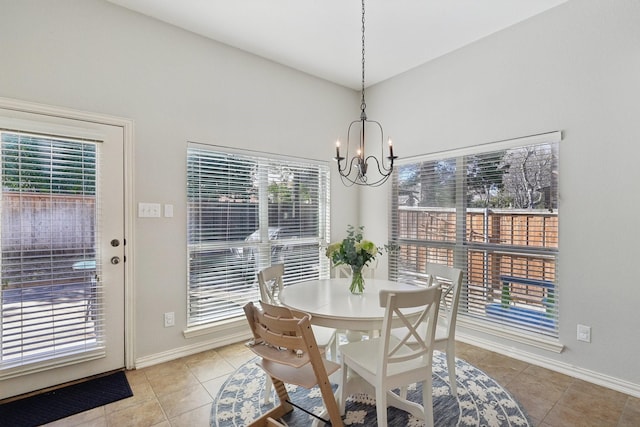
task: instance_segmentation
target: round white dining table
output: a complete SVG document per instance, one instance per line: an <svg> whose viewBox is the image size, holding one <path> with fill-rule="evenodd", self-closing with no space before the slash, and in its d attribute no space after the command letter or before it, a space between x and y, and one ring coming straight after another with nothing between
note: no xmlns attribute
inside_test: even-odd
<svg viewBox="0 0 640 427"><path fill-rule="evenodd" d="M349 291L350 279L346 278L334 278L302 282L285 286L279 296L280 302L289 308L305 312L311 315L311 324L339 329L364 331L381 330L382 324L386 308L380 306L379 295L380 290L407 290L416 289L415 285L399 283L394 281L378 279L365 279L364 293L357 295L353 294Z"/></svg>

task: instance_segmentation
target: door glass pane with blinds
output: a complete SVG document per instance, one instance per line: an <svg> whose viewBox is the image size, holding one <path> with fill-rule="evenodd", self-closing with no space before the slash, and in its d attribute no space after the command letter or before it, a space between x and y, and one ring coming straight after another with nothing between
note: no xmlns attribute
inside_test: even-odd
<svg viewBox="0 0 640 427"><path fill-rule="evenodd" d="M285 265L284 285L304 280L315 279L328 276L328 262L319 249L328 242L328 167L324 165L293 159L272 158L240 153L231 153L214 149L210 147L190 146L187 153L188 187L188 243L189 265L188 296L188 325L195 325L228 319L244 315L242 308L248 301L256 301L259 297L256 276L259 270L272 264L281 263Z"/></svg>
<svg viewBox="0 0 640 427"><path fill-rule="evenodd" d="M440 263L464 269L465 283L458 314L553 337L558 337L558 286L557 267L559 251L558 244L558 138L556 132L546 138L535 138L531 144L522 145L526 140L500 145L499 149L490 144L467 154L433 156L400 165L394 181L392 195L392 240L401 248L390 261L391 278L414 282L424 280L426 262Z"/></svg>
<svg viewBox="0 0 640 427"><path fill-rule="evenodd" d="M2 201L0 238L2 247L1 268L1 314L0 369L10 369L29 364L41 364L64 357L78 358L90 353L92 358L104 353L103 324L100 290L96 277L98 204L96 199L97 169L97 144L93 142L0 130L2 153Z"/></svg>

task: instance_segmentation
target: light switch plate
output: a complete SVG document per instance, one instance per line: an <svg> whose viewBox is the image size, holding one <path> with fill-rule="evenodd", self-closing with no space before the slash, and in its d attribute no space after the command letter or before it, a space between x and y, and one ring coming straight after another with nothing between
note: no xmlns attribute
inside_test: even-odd
<svg viewBox="0 0 640 427"><path fill-rule="evenodd" d="M161 217L161 205L158 203L138 203L138 217L142 218L145 217L154 217L158 218Z"/></svg>

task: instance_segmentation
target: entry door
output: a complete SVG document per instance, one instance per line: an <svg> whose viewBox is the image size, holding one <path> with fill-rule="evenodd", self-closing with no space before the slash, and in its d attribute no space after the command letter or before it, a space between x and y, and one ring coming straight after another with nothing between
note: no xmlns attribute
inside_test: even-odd
<svg viewBox="0 0 640 427"><path fill-rule="evenodd" d="M120 368L125 366L124 337L124 280L125 276L124 195L124 140L122 127L44 115L0 109L0 126L2 186L0 241L2 245L0 303L0 398L9 397Z"/></svg>

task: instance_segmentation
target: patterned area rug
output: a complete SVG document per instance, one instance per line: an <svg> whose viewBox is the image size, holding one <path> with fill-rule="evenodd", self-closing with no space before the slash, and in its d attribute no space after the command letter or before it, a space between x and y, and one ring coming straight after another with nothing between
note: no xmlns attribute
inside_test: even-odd
<svg viewBox="0 0 640 427"><path fill-rule="evenodd" d="M457 390L458 394L457 399L450 393L445 355L435 350L433 376L434 424L439 427L450 426L483 426L494 427L531 425L524 411L511 395L494 380L480 370L460 359L456 359ZM255 363L255 359L241 366L222 386L212 407L211 425L220 427L245 426L265 412L273 407L273 403L269 405L262 405L260 397L264 386L265 374ZM352 396L347 400L344 421L345 425L362 426L376 426L376 410L374 397L362 394ZM322 399L318 388L309 390L291 385L287 385L291 400L296 404L317 414L322 411ZM388 407L388 426L416 427L425 425L422 421L397 408ZM289 426L304 427L311 425L313 418L299 409L295 409L280 421ZM408 397L411 401L422 403L422 387L414 385L409 388ZM272 400L278 400L275 394Z"/></svg>

